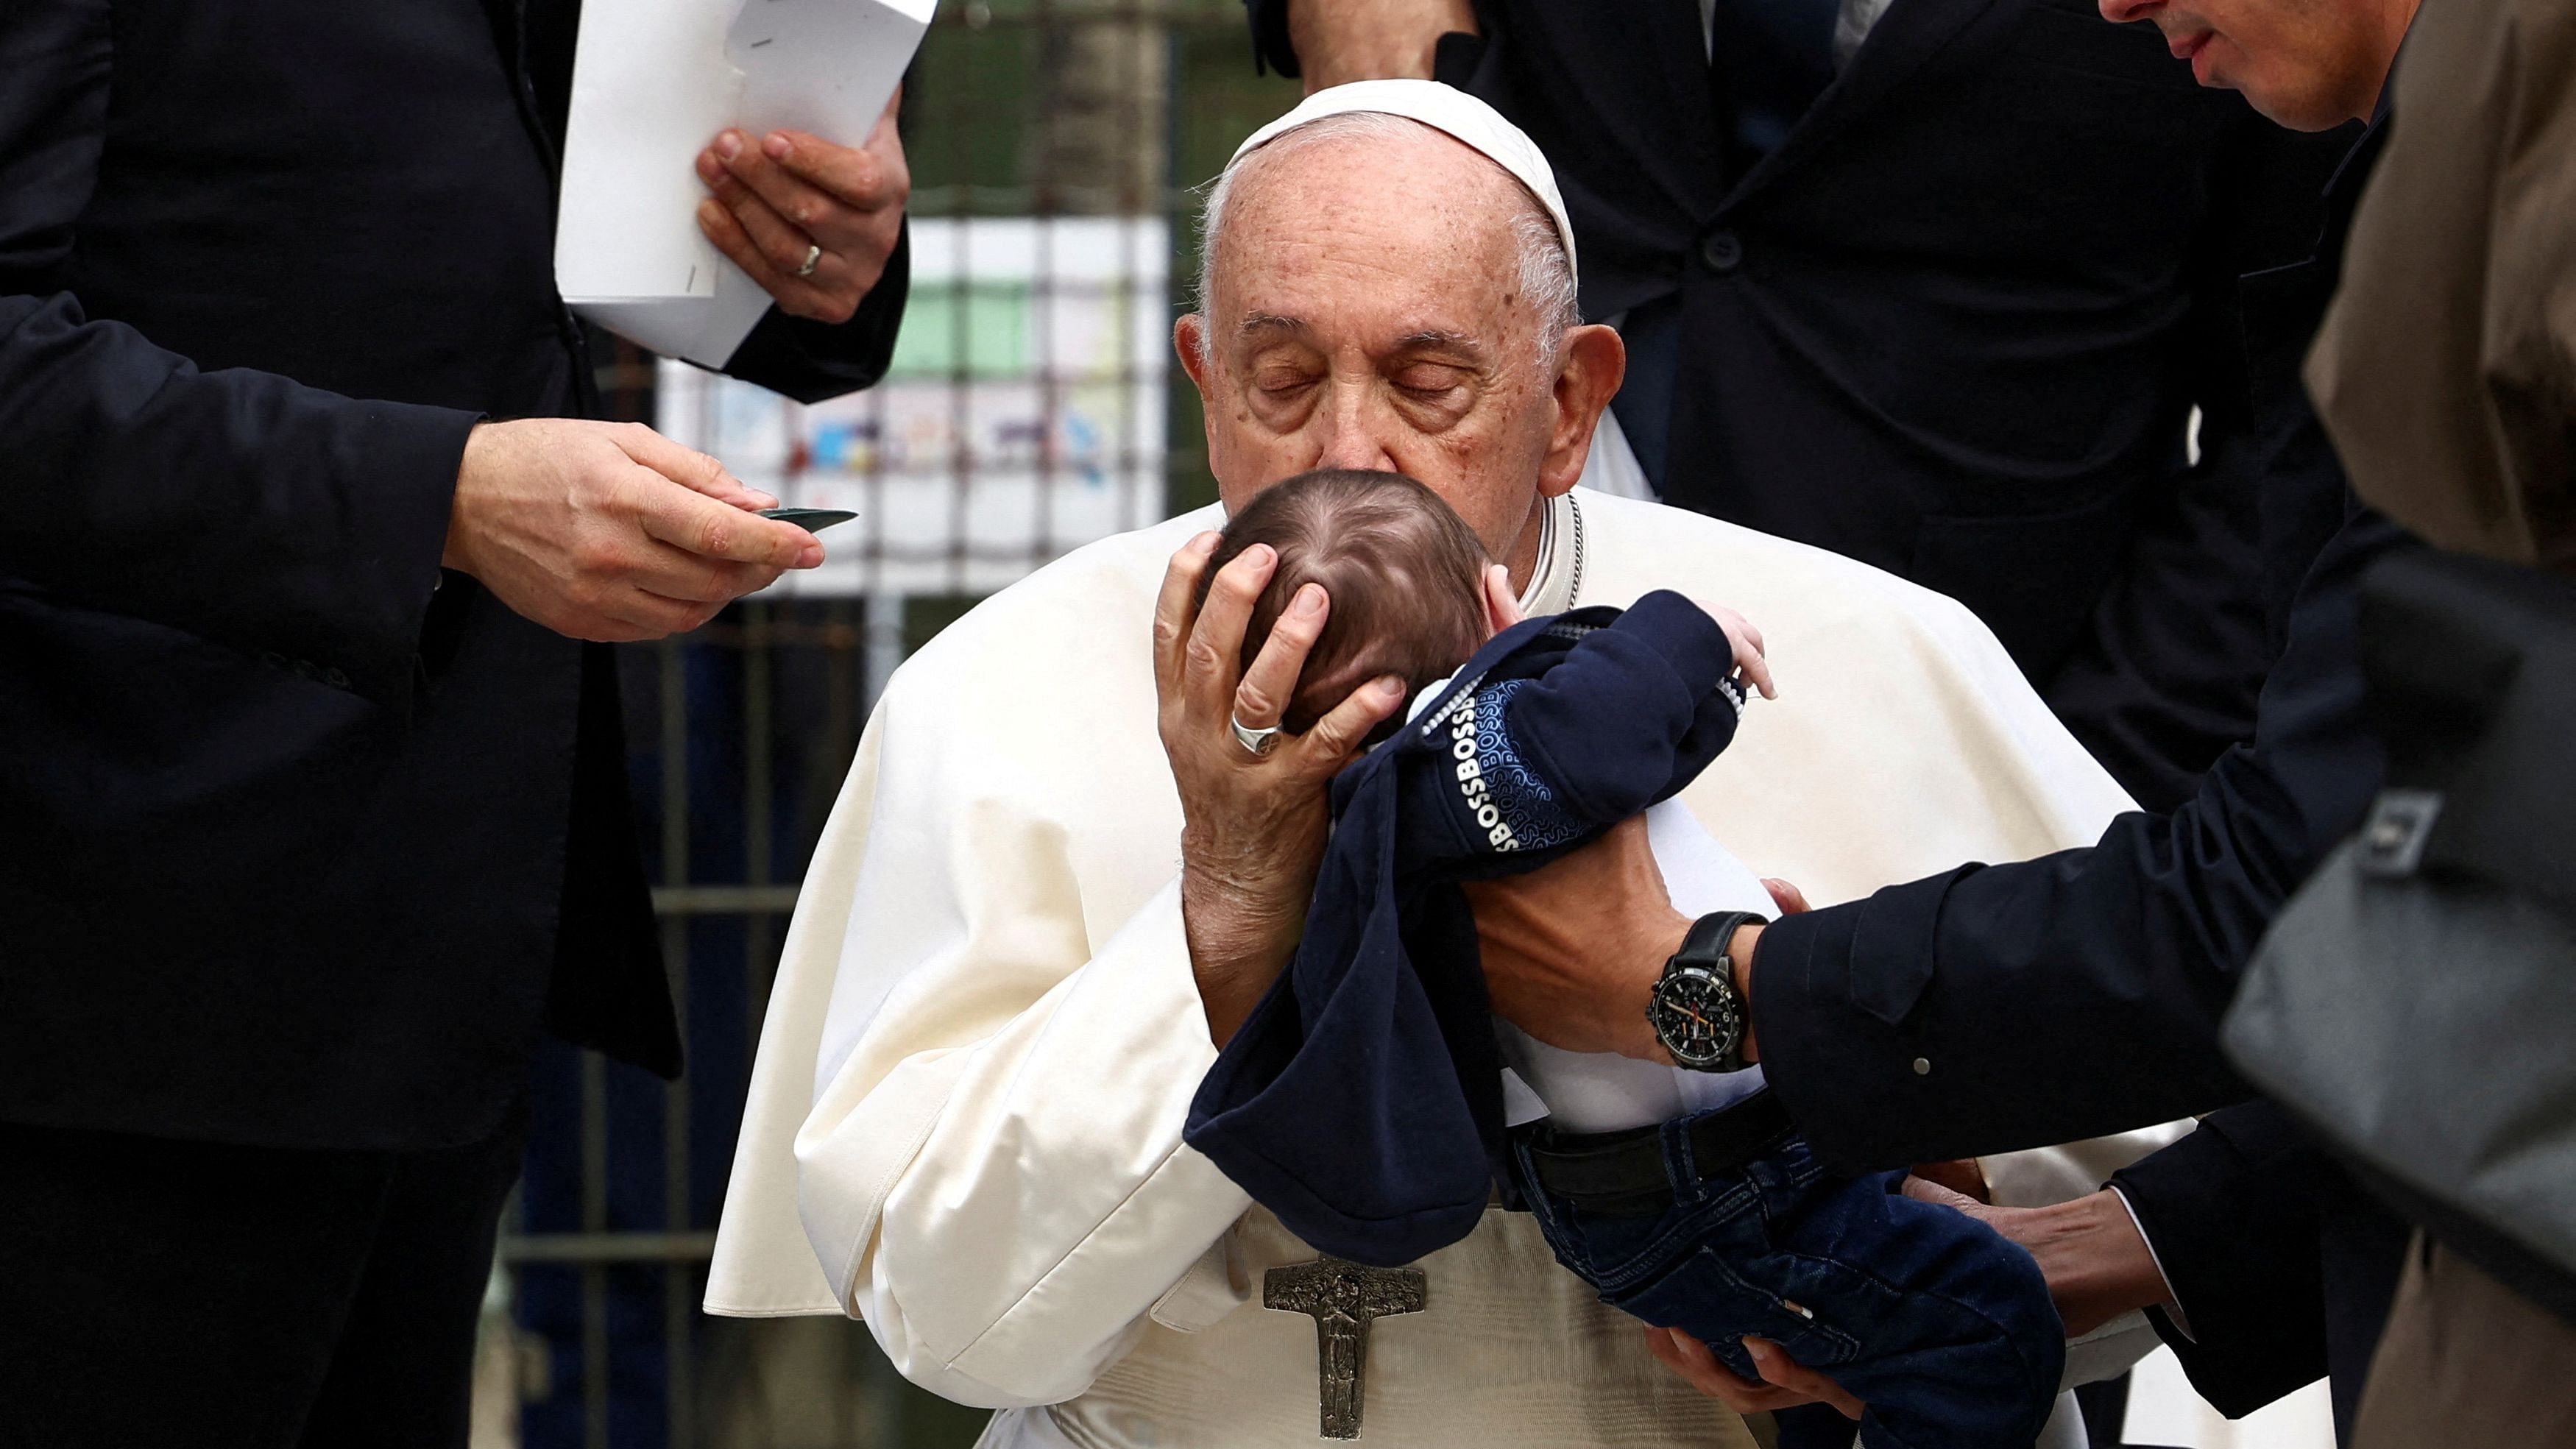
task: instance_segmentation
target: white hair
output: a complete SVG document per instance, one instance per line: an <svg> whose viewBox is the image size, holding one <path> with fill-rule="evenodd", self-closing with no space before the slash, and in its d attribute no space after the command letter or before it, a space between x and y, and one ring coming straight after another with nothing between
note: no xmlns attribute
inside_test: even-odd
<svg viewBox="0 0 2576 1449"><path fill-rule="evenodd" d="M1545 207L1514 177L1511 184L1518 204L1509 222L1517 250L1520 293L1530 302L1538 324L1541 365L1553 364L1567 330L1582 323L1575 275L1563 241ZM1438 129L1391 113L1360 111L1325 116L1285 132L1253 152L1235 158L1208 187L1199 225L1200 258L1192 307L1207 319L1213 298L1217 240L1238 174L1252 161L1330 140L1408 136ZM1202 361L1212 352L1212 327L1201 327L1199 345Z"/></svg>

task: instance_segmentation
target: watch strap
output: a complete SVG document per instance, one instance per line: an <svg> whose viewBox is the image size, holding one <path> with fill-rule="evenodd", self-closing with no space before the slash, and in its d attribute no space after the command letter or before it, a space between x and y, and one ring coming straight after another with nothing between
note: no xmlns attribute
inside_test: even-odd
<svg viewBox="0 0 2576 1449"><path fill-rule="evenodd" d="M1721 911L1700 917L1690 927L1680 948L1671 959L1672 963L1691 964L1711 967L1728 960L1728 949L1737 930L1746 925L1768 925L1768 918L1758 913L1746 911Z"/></svg>

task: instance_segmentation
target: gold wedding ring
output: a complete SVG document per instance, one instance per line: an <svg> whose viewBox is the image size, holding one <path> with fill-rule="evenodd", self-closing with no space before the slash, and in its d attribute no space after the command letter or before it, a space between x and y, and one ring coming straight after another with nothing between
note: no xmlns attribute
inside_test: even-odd
<svg viewBox="0 0 2576 1449"><path fill-rule="evenodd" d="M794 270L793 275L800 278L810 277L815 271L823 250L816 244L810 242L803 262Z"/></svg>

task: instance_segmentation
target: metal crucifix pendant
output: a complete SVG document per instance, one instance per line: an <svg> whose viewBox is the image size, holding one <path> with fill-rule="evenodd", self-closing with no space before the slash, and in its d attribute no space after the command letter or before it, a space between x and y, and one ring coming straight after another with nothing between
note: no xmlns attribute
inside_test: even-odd
<svg viewBox="0 0 2576 1449"><path fill-rule="evenodd" d="M1317 1321L1321 1437L1356 1440L1361 1420L1369 1326L1377 1317L1423 1311L1426 1299L1426 1278L1418 1268L1380 1269L1325 1256L1313 1262L1271 1268L1264 1277L1263 1305L1266 1309L1305 1313Z"/></svg>

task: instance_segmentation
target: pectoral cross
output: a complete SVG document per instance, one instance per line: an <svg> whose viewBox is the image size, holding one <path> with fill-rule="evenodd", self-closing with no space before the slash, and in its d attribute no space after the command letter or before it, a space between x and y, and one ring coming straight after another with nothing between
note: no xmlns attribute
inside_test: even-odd
<svg viewBox="0 0 2576 1449"><path fill-rule="evenodd" d="M1361 1417L1368 1338L1371 1322L1381 1316L1422 1312L1426 1298L1426 1279L1418 1268L1379 1269L1325 1256L1313 1262L1272 1268L1265 1274L1263 1304L1266 1309L1306 1313L1317 1321L1321 1437L1336 1439L1357 1439Z"/></svg>

